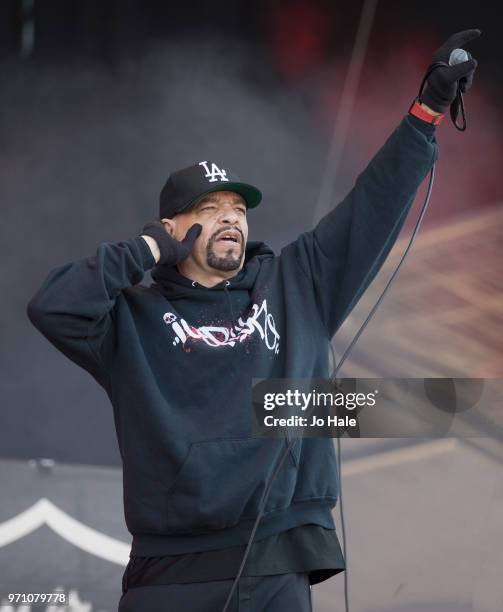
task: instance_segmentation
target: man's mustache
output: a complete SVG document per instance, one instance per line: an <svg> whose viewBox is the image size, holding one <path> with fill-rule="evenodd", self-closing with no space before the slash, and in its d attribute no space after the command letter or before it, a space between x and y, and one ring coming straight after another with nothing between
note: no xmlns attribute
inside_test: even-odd
<svg viewBox="0 0 503 612"><path fill-rule="evenodd" d="M222 230L217 231L216 233L211 236L208 242L208 246L212 245L217 239L219 235L224 233L227 231L236 231L240 234L241 240L240 242L241 246L244 246L244 238L243 233L240 228L236 227L230 227Z"/></svg>

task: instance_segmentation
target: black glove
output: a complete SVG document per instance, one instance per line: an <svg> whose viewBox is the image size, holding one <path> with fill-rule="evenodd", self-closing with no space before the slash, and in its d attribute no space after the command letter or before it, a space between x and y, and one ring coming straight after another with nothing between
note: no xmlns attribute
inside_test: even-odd
<svg viewBox="0 0 503 612"><path fill-rule="evenodd" d="M192 251L195 241L202 231L202 225L197 223L192 225L187 232L185 238L181 241L175 240L166 230L163 224L159 221L148 222L143 228L142 234L152 237L157 243L160 251L160 258L157 265L164 265L173 266L177 263L187 258Z"/></svg>
<svg viewBox="0 0 503 612"><path fill-rule="evenodd" d="M467 51L469 60L449 67L449 58L452 51L457 48L462 48L467 42L478 37L482 32L478 29L470 29L452 35L434 54L428 70L436 63L442 64L433 70L427 79L427 85L419 100L435 111L444 114L456 97L459 80L460 90L464 93L471 87L474 73L478 63Z"/></svg>

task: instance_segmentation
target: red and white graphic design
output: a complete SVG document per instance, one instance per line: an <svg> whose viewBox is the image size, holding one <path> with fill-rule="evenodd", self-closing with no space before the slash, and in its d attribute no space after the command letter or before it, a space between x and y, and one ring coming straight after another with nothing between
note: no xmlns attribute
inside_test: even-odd
<svg viewBox="0 0 503 612"><path fill-rule="evenodd" d="M192 326L184 319L171 312L166 312L163 316L164 322L169 325L174 333L173 345L179 344L183 347L189 339L203 341L208 345L214 347L229 346L234 347L237 342L241 343L254 334L258 334L268 349L278 355L280 336L277 331L273 315L268 312L266 298L261 305L255 304L251 307L252 314L244 320L240 316L237 323L230 327L224 326L214 326L208 325L197 327Z"/></svg>

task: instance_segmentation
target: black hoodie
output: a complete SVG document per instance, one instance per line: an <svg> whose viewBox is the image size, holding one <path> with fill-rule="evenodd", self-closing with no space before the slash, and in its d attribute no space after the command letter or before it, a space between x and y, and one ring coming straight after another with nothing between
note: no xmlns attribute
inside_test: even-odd
<svg viewBox="0 0 503 612"><path fill-rule="evenodd" d="M116 430L123 464L125 519L133 538L132 555L167 555L224 548L247 543L263 490L286 440L252 437L251 378L328 378L328 343L382 265L398 235L418 189L439 154L433 126L407 115L360 175L347 197L315 226L282 249L278 257L262 242L248 242L244 268L235 276L208 289L178 273L177 268L155 267L152 273L154 283L148 287L139 284L145 272L156 265L149 247L141 237L115 243L101 243L95 255L53 269L28 305L29 319L57 348L90 373L105 390L113 406ZM333 442L330 438L305 438L298 441L275 482L255 540L307 523L334 529L332 511L338 496L336 464Z"/></svg>

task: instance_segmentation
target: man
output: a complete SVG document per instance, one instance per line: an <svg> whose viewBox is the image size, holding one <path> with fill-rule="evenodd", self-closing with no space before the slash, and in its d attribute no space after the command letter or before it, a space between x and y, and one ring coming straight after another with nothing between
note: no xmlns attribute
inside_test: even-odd
<svg viewBox="0 0 503 612"><path fill-rule="evenodd" d="M100 244L96 255L53 269L27 307L30 320L60 350L94 377L110 397L123 465L125 519L133 538L131 558L124 574L120 612L178 610L214 612L222 608L240 564L267 480L287 440L252 437L251 378L327 378L329 342L377 273L398 236L419 187L439 154L434 130L456 94L458 80L464 92L470 87L477 62L472 59L457 66L445 66L433 72L422 100L416 102L358 178L352 191L310 231L306 232L276 255L262 242L248 242L247 214L261 202L261 193L219 163L207 159L171 174L160 196L160 221L146 224L140 236L121 242ZM345 569L332 515L338 494L334 446L329 438L299 440L277 476L230 610L305 612L312 609L310 586ZM435 54L443 61L454 48L481 34L476 29L453 35ZM149 268L154 282L148 287L139 284Z"/></svg>

